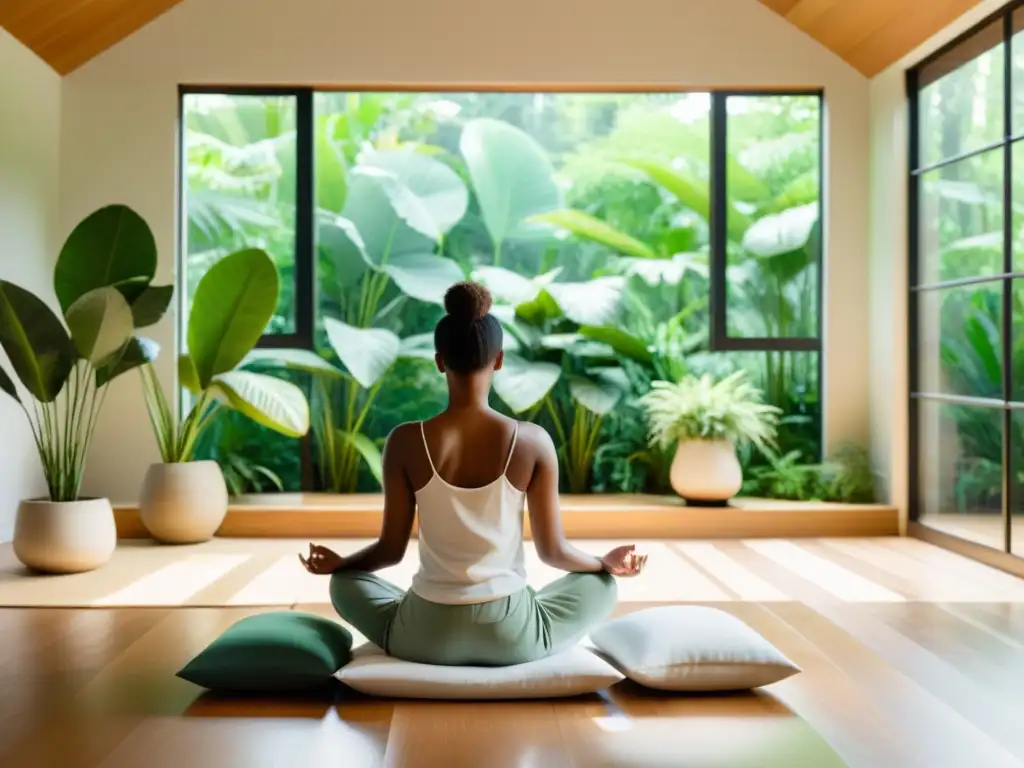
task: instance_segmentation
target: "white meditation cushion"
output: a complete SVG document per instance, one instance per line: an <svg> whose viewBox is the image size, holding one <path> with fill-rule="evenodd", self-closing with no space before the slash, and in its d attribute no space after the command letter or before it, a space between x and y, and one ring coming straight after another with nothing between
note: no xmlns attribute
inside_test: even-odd
<svg viewBox="0 0 1024 768"><path fill-rule="evenodd" d="M591 632L590 639L594 646L611 660L629 679L651 688L672 691L729 691L748 690L780 681L802 670L749 626L727 612L702 606L662 606L634 612L609 622Z"/></svg>
<svg viewBox="0 0 1024 768"><path fill-rule="evenodd" d="M336 673L336 678L353 689L367 695L394 698L462 700L499 700L572 697L596 692L621 681L624 676L605 661L582 646L577 646L541 660L505 667L438 666L405 661L387 656L378 647L367 644L356 649L351 662Z"/></svg>

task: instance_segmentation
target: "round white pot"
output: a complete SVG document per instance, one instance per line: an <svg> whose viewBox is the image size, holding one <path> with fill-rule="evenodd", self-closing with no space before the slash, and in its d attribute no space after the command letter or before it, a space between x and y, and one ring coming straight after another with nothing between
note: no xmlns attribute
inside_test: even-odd
<svg viewBox="0 0 1024 768"><path fill-rule="evenodd" d="M15 525L13 548L18 559L30 568L41 572L67 574L94 570L109 560L116 546L117 534L113 512L109 500L104 498L79 500L71 502L54 502L47 499L22 501L18 509Z"/></svg>
<svg viewBox="0 0 1024 768"><path fill-rule="evenodd" d="M742 471L733 444L726 440L693 440L679 443L670 469L670 482L675 491L689 504L695 506L725 506L742 488Z"/></svg>
<svg viewBox="0 0 1024 768"><path fill-rule="evenodd" d="M225 518L228 506L228 491L220 468L214 460L193 462L151 465L146 475L140 498L140 520L156 541L169 544L189 544L207 541L213 537Z"/></svg>

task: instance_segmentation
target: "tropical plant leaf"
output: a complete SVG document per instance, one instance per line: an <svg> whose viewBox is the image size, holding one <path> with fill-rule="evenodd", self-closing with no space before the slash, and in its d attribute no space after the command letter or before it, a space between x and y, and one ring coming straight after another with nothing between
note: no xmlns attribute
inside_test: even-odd
<svg viewBox="0 0 1024 768"><path fill-rule="evenodd" d="M315 195L316 205L320 208L338 215L343 209L347 194L347 166L344 156L333 137L333 125L339 115L327 115L318 118L315 130L315 146L316 168L315 178L316 190Z"/></svg>
<svg viewBox="0 0 1024 768"><path fill-rule="evenodd" d="M105 287L92 290L78 298L66 311L66 320L74 343L80 356L96 368L106 365L122 352L132 335L134 328L131 308L121 293L115 287Z"/></svg>
<svg viewBox="0 0 1024 768"><path fill-rule="evenodd" d="M486 266L476 267L472 274L473 279L486 286L496 300L514 306L535 300L542 289L539 283L511 270L502 267Z"/></svg>
<svg viewBox="0 0 1024 768"><path fill-rule="evenodd" d="M687 175L682 171L674 169L663 163L657 161L635 158L623 158L620 162L645 174L654 182L672 194L687 208L691 210L704 220L708 220L710 215L710 197L708 183Z"/></svg>
<svg viewBox="0 0 1024 768"><path fill-rule="evenodd" d="M385 184L384 189L398 215L412 228L436 242L462 219L468 207L469 194L465 184L455 171L443 163L419 152L407 151L368 152L360 158L360 165L377 168L393 175L399 184Z"/></svg>
<svg viewBox="0 0 1024 768"><path fill-rule="evenodd" d="M147 286L135 300L129 299L135 329L145 328L156 324L166 312L173 296L174 286Z"/></svg>
<svg viewBox="0 0 1024 768"><path fill-rule="evenodd" d="M593 377L574 375L569 378L570 392L574 400L591 412L600 416L606 415L617 405L624 395L624 389L620 384L611 380L607 376L597 375Z"/></svg>
<svg viewBox="0 0 1024 768"><path fill-rule="evenodd" d="M710 190L707 182L690 176L661 162L643 159L628 158L620 160L623 164L643 172L654 182L677 198L684 206L692 211L705 221L710 221ZM730 237L737 240L741 238L750 225L750 220L736 204L731 204L727 215L727 228Z"/></svg>
<svg viewBox="0 0 1024 768"><path fill-rule="evenodd" d="M819 217L817 203L812 203L763 217L750 226L743 237L743 249L760 258L769 258L789 253L805 247L808 243Z"/></svg>
<svg viewBox="0 0 1024 768"><path fill-rule="evenodd" d="M344 366L362 387L369 389L387 372L398 358L400 350L400 340L393 332L383 329L354 327L332 318L324 318L324 324L329 342Z"/></svg>
<svg viewBox="0 0 1024 768"><path fill-rule="evenodd" d="M458 265L454 260L429 253L396 254L379 269L388 274L404 294L418 300L443 305L445 293L452 285L463 280L465 276Z"/></svg>
<svg viewBox="0 0 1024 768"><path fill-rule="evenodd" d="M584 337L607 345L623 356L646 365L651 364L653 357L651 351L643 341L635 336L619 328L612 326L602 326L584 325L579 328L580 335Z"/></svg>
<svg viewBox="0 0 1024 768"><path fill-rule="evenodd" d="M54 286L61 307L64 312L80 297L92 290L134 278L143 278L148 282L154 278L157 262L157 248L152 232L144 220L129 207L122 205L110 205L95 212L82 221L71 233L60 252L55 271Z"/></svg>
<svg viewBox="0 0 1024 768"><path fill-rule="evenodd" d="M357 285L369 268L375 265L367 252L361 236L354 223L342 217L334 217L329 220L324 220L319 228L318 240L320 247L329 255L335 266L336 281L340 287L345 288Z"/></svg>
<svg viewBox="0 0 1024 768"><path fill-rule="evenodd" d="M564 313L559 305L547 290L541 290L533 300L515 306L515 318L523 320L527 324L539 328L547 322L561 317Z"/></svg>
<svg viewBox="0 0 1024 768"><path fill-rule="evenodd" d="M583 325L604 325L613 319L622 297L625 281L618 277L602 277L582 283L552 283L546 290L565 315L574 322Z"/></svg>
<svg viewBox="0 0 1024 768"><path fill-rule="evenodd" d="M180 386L184 387L187 391L197 395L201 393L203 389L193 360L189 354L183 354L178 357L177 368Z"/></svg>
<svg viewBox="0 0 1024 768"><path fill-rule="evenodd" d="M123 374L152 362L157 358L160 347L156 342L148 338L133 336L129 340L120 356L106 365L96 370L96 386L101 387Z"/></svg>
<svg viewBox="0 0 1024 768"><path fill-rule="evenodd" d="M560 367L553 363L528 361L516 354L505 353L503 366L495 374L493 381L494 390L498 395L514 413L521 413L533 407L547 396L558 382L562 372Z"/></svg>
<svg viewBox="0 0 1024 768"><path fill-rule="evenodd" d="M72 370L78 355L70 336L53 311L40 299L15 284L0 280L0 344L6 353L15 372L24 387L39 402L52 402L59 394Z"/></svg>
<svg viewBox="0 0 1024 768"><path fill-rule="evenodd" d="M21 402L17 389L13 381L2 366L0 366L0 390L4 391L18 402Z"/></svg>
<svg viewBox="0 0 1024 768"><path fill-rule="evenodd" d="M400 357L418 359L433 361L435 357L434 333L424 333L402 338L400 344Z"/></svg>
<svg viewBox="0 0 1024 768"><path fill-rule="evenodd" d="M708 277L708 259L705 254L695 253L675 253L671 259L645 259L625 258L619 259L615 266L617 271L622 272L629 276L636 276L652 287L662 283L669 285L678 285L689 271L704 278Z"/></svg>
<svg viewBox="0 0 1024 768"><path fill-rule="evenodd" d="M372 440L362 433L353 433L338 429L336 433L338 440L338 445L349 445L357 451L365 462L371 473L379 484L383 484L382 452Z"/></svg>
<svg viewBox="0 0 1024 768"><path fill-rule="evenodd" d="M562 208L562 197L554 178L553 165L545 150L528 134L507 122L481 117L465 124L460 141L460 149L467 166L485 226L497 253L506 239L529 234L523 224L532 216Z"/></svg>
<svg viewBox="0 0 1024 768"><path fill-rule="evenodd" d="M358 234L362 250L369 264L376 267L388 261L396 254L432 252L437 241L426 236L408 224L395 209L392 199L401 196L400 183L392 174L371 166L357 166L350 175L350 187L342 217L353 225Z"/></svg>
<svg viewBox="0 0 1024 768"><path fill-rule="evenodd" d="M528 221L546 224L565 230L580 238L602 245L620 254L643 259L656 259L660 256L647 245L601 220L584 212L570 209L562 209L533 216Z"/></svg>
<svg viewBox="0 0 1024 768"><path fill-rule="evenodd" d="M333 365L316 353L310 350L300 349L255 349L249 353L243 361L243 365L253 364L274 366L303 371L317 375L323 375L336 378L349 379L349 374Z"/></svg>
<svg viewBox="0 0 1024 768"><path fill-rule="evenodd" d="M309 410L308 403L301 389L289 382L267 375L246 371L232 371L218 375L213 381L210 389L220 400L259 424L290 437L302 437L309 431Z"/></svg>
<svg viewBox="0 0 1024 768"><path fill-rule="evenodd" d="M233 370L252 349L266 328L276 308L279 289L279 275L271 257L263 250L249 249L230 254L213 265L201 279L194 295L190 313L187 337L189 353L194 364L201 388L208 386L214 376Z"/></svg>

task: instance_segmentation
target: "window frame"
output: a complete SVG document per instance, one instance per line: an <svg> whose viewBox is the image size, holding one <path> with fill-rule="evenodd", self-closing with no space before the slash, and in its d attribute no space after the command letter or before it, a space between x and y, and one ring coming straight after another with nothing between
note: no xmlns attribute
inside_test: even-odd
<svg viewBox="0 0 1024 768"><path fill-rule="evenodd" d="M705 92L710 96L709 135L711 162L709 184L709 322L708 351L713 352L801 352L814 354L821 423L818 435L823 436L825 394L823 333L824 325L823 295L826 276L827 226L826 209L826 102L823 88L707 89L650 88L535 88L540 93L609 92ZM815 96L819 103L818 150L818 198L821 241L816 258L817 271L815 336L811 337L737 337L728 335L727 308L727 101L729 97ZM186 96L198 94L215 94L231 96L287 96L296 98L296 190L294 290L295 302L294 333L262 335L256 348L297 348L316 351L316 298L315 95L322 92L515 92L523 88L491 86L458 87L345 86L329 87L295 86L241 86L180 84L178 90L177 224L179 237L176 252L176 286L183 311L186 299L183 287L188 284L185 269L187 226L184 131ZM300 440L302 491L316 490L311 433Z"/></svg>
<svg viewBox="0 0 1024 768"><path fill-rule="evenodd" d="M987 17L906 71L906 88L908 103L907 277L908 389L908 452L907 457L909 518L917 524L922 518L919 457L920 453L921 406L926 403L956 405L1001 410L1002 441L1001 454L1001 504L1003 552L1012 553L1012 512L1014 501L1013 462L1013 414L1024 409L1024 402L1013 400L1013 282L1024 277L1024 272L1014 272L1013 225L1013 147L1024 138L1024 129L1015 134L1013 123L1013 37L1022 30L1015 29L1014 17L1024 6L1024 0L1015 0ZM921 176L932 171L1000 149L1003 154L1002 204L1003 228L1002 271L988 275L921 283L920 202ZM921 390L920 362L919 357L921 336L920 297L922 293L979 284L1002 284L1002 296L1000 321L1002 368L1000 399L947 394ZM1003 50L1003 123L1000 139L921 166L921 126L920 95L923 89L997 47ZM996 24L1001 25L998 45L983 49L922 86L920 77L927 67L960 50L968 51ZM996 548L978 543L988 549Z"/></svg>
<svg viewBox="0 0 1024 768"><path fill-rule="evenodd" d="M713 352L748 351L813 352L818 354L818 380L822 382L823 288L825 280L826 223L825 172L825 97L823 89L757 90L719 90L711 90L711 180L709 192L711 198L710 273L710 330L709 349ZM817 97L819 105L818 146L818 198L821 241L816 257L817 273L815 297L816 309L815 335L811 337L732 337L728 331L727 271L728 267L727 239L728 215L727 163L728 159L728 99L732 97L776 97L780 96L800 96Z"/></svg>

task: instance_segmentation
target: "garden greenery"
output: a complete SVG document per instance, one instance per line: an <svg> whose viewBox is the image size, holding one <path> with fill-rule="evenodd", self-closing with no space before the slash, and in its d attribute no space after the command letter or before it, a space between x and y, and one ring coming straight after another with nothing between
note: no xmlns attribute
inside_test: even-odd
<svg viewBox="0 0 1024 768"><path fill-rule="evenodd" d="M318 93L314 95L316 294L313 348L255 350L242 364L247 371L277 371L307 390L312 408L313 455L318 489L341 492L378 490L382 440L399 423L427 418L445 405L444 379L434 370L432 336L447 286L466 278L486 283L495 297L494 313L505 327L505 366L494 376L494 407L547 428L558 448L565 491L652 491L665 487L665 457L647 448L641 398L654 381L746 370L785 415L779 422L779 447L816 459L820 446L820 410L817 353L752 352L732 354L708 353L708 269L710 244L709 117L706 95ZM817 332L820 104L816 96L762 96L730 100L728 209L730 330L740 336L814 336ZM185 102L189 293L196 296L195 277L232 250L259 241L285 277L280 301L267 333L291 333L295 327L294 283L296 227L295 104L286 97L194 94ZM297 490L299 481L282 437L264 432L250 461L280 470L286 488ZM224 453L203 441L209 455Z"/></svg>

